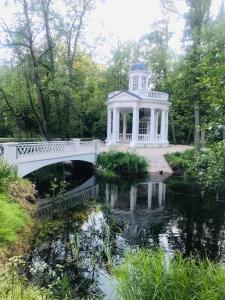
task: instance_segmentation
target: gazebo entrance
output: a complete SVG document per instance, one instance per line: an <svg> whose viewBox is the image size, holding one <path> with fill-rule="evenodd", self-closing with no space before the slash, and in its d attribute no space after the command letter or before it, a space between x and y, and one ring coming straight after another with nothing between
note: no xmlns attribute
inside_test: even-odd
<svg viewBox="0 0 225 300"><path fill-rule="evenodd" d="M131 145L140 144L144 144L148 143L151 144L166 142L167 138L167 122L168 114L165 110L159 109L155 109L143 108L139 109L125 108L120 108L107 111L108 112L108 130L108 136L107 140L110 141L110 140L114 143L130 143Z"/></svg>

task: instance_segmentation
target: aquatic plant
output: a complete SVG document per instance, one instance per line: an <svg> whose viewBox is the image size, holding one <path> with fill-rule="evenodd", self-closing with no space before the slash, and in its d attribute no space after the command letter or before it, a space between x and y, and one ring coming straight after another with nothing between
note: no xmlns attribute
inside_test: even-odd
<svg viewBox="0 0 225 300"><path fill-rule="evenodd" d="M116 152L110 151L112 152L104 152L99 155L97 161L97 166L115 173L116 174L130 176L142 174L148 172L148 163L145 159L145 158L135 153L127 152Z"/></svg>
<svg viewBox="0 0 225 300"><path fill-rule="evenodd" d="M138 252L132 251L126 255L123 263L114 270L114 275L118 282L118 291L122 298L122 299L133 300L139 299L170 300L191 300L195 299L202 300L220 300L225 299L225 270L223 266L219 264L210 262L209 260L203 260L191 258L183 258L182 255L177 253L173 258L168 258L162 250L152 251L154 250L141 250Z"/></svg>
<svg viewBox="0 0 225 300"><path fill-rule="evenodd" d="M11 258L7 264L3 266L0 266L0 299L13 300L54 300L50 291L44 288L40 288L40 287L28 284L27 280L24 276L20 277L16 269L18 265L22 263L19 257Z"/></svg>

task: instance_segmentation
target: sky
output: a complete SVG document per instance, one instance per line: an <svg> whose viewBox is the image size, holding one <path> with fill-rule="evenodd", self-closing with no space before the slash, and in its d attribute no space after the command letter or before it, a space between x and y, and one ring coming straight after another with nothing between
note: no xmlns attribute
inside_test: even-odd
<svg viewBox="0 0 225 300"><path fill-rule="evenodd" d="M91 45L100 35L102 42L100 42L95 51L95 60L98 62L107 62L110 58L111 49L116 47L119 42L124 42L130 40L134 40L138 41L140 37L146 33L150 32L152 23L157 19L162 18L162 12L160 6L160 0L96 0L95 10L91 14L88 20L86 30L87 32L86 37ZM170 30L174 33L170 42L170 47L175 51L179 53L181 52L181 40L184 27L184 20L174 15L170 15ZM13 13L15 12L16 8L14 4L14 0L8 0L8 3L12 4L6 10L3 4L5 0L0 0L0 15L8 22L13 22ZM179 13L183 14L188 10L185 4L185 0L176 0L176 3ZM216 15L220 6L222 0L212 0L212 14ZM0 48L0 64L8 54L8 53L5 49ZM59 2L59 9L63 9L63 0L54 0ZM1 33L0 34L0 44L2 40Z"/></svg>

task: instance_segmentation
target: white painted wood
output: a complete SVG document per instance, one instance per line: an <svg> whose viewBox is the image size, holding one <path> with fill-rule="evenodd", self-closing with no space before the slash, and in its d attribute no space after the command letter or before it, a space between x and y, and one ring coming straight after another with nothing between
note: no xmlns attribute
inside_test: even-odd
<svg viewBox="0 0 225 300"><path fill-rule="evenodd" d="M148 209L151 209L152 205L152 182L149 182L148 185Z"/></svg>
<svg viewBox="0 0 225 300"><path fill-rule="evenodd" d="M127 125L126 112L124 112L123 115L123 139L125 140L126 139Z"/></svg>
<svg viewBox="0 0 225 300"><path fill-rule="evenodd" d="M155 139L155 137L154 139L155 135L155 110L153 107L151 110L151 118L150 133L150 139L153 144Z"/></svg>
<svg viewBox="0 0 225 300"><path fill-rule="evenodd" d="M116 91L109 94L106 103L108 109L113 109L113 123L112 134L110 138L107 130L107 143L110 145L119 142L127 142L128 139L126 135L125 127L124 112L133 112L132 141L129 146L134 147L145 144L145 146L162 145L168 145L168 119L169 101L168 103L169 96L168 94L156 91L152 91L147 83L149 81L150 77L146 67L141 64L136 64L134 68L133 67L129 73L129 91ZM136 112L142 108L151 110L151 119L150 138L146 135L139 135L139 119ZM118 115L117 114L119 110L123 115L123 132L119 133L119 128L120 124ZM157 131L158 114L162 109L163 113L161 117L160 132ZM133 83L134 79L139 84L135 85L135 90ZM146 82L142 83L142 78L146 78ZM109 113L107 118L110 118Z"/></svg>
<svg viewBox="0 0 225 300"><path fill-rule="evenodd" d="M132 131L132 137L131 146L135 146L138 141L139 125L139 109L138 107L134 107L133 110L133 114Z"/></svg>
<svg viewBox="0 0 225 300"><path fill-rule="evenodd" d="M42 167L52 164L65 161L76 160L86 161L94 164L96 163L97 155L99 152L99 141L97 140L90 142L80 142L80 139L75 139L71 141L36 142L30 143L3 143L3 156L7 161L11 165L17 166L19 175L22 177Z"/></svg>

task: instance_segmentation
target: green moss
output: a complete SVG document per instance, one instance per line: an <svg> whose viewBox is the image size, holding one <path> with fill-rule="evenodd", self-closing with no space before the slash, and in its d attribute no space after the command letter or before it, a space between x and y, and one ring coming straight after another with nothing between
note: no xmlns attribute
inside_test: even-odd
<svg viewBox="0 0 225 300"><path fill-rule="evenodd" d="M3 246L7 244L10 244L16 241L17 237L17 235L29 220L29 217L26 211L20 207L20 205L14 202L7 193L0 193L0 208L1 206L0 213L0 246Z"/></svg>
<svg viewBox="0 0 225 300"><path fill-rule="evenodd" d="M140 299L145 300L151 299L160 300L164 299L167 300L191 300L195 299L202 300L220 300L225 299L225 269L222 265L215 263L210 263L208 260L202 261L192 258L182 258L181 254L177 254L172 258L168 258L163 251L142 250L138 252L132 252L126 255L124 263L115 269L114 274L118 282L118 289L119 293L123 299L132 300Z"/></svg>

